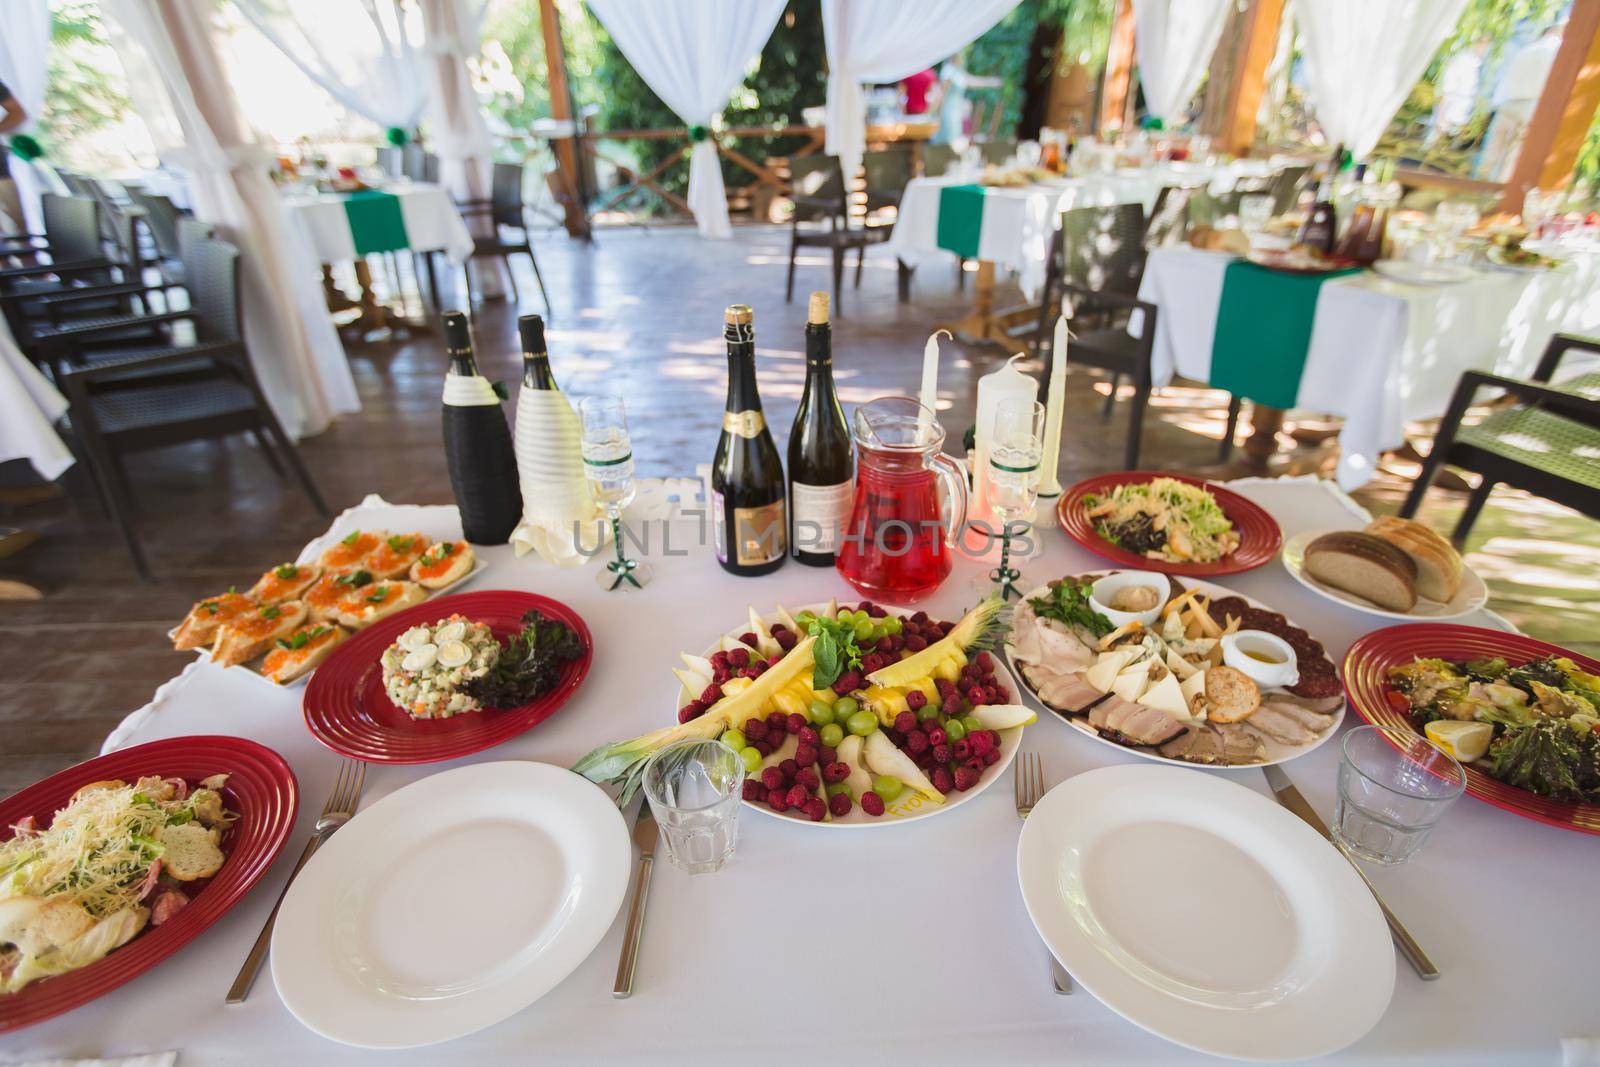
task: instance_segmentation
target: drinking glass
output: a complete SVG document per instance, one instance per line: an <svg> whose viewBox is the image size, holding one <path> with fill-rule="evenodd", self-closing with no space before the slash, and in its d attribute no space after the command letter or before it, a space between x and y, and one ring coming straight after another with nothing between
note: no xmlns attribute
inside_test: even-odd
<svg viewBox="0 0 1600 1067"><path fill-rule="evenodd" d="M1462 236L1479 220L1479 212L1472 204L1460 201L1442 201L1436 209L1435 221L1443 233L1447 256L1452 259L1458 254Z"/></svg>
<svg viewBox="0 0 1600 1067"><path fill-rule="evenodd" d="M689 739L664 747L652 756L644 770L642 785L672 862L690 875L716 872L731 858L736 845L737 819L745 775L744 762L731 747L717 740Z"/></svg>
<svg viewBox="0 0 1600 1067"><path fill-rule="evenodd" d="M623 400L618 396L601 395L584 398L580 403L581 449L586 479L590 492L608 516L617 556L595 575L600 588L611 590L641 589L654 575L649 563L625 558L621 520L622 510L635 499L636 491L631 445Z"/></svg>
<svg viewBox="0 0 1600 1067"><path fill-rule="evenodd" d="M1043 150L1040 142L1024 140L1018 143L1016 153L1016 160L1022 167L1034 168L1039 166L1043 155Z"/></svg>
<svg viewBox="0 0 1600 1067"><path fill-rule="evenodd" d="M1013 399L1000 402L996 409L988 459L988 502L1001 527L1001 557L998 566L989 576L1005 601L1021 595L1019 570L1009 564L1012 534L1024 532L1031 523L1038 493L1043 445L1044 405L1032 400Z"/></svg>
<svg viewBox="0 0 1600 1067"><path fill-rule="evenodd" d="M1241 196L1239 208L1240 229L1248 236L1252 238L1263 230L1272 215L1273 202L1270 196L1259 194Z"/></svg>
<svg viewBox="0 0 1600 1067"><path fill-rule="evenodd" d="M1386 866L1403 863L1418 851L1436 823L1465 788L1465 772L1453 757L1415 734L1386 727L1367 725L1350 730L1343 739L1334 824L1330 830L1335 842L1352 855Z"/></svg>
<svg viewBox="0 0 1600 1067"><path fill-rule="evenodd" d="M1547 191L1534 187L1529 189L1525 195L1522 211L1522 222L1530 237L1537 239L1543 235L1544 227L1555 214L1560 203L1562 194L1559 190Z"/></svg>

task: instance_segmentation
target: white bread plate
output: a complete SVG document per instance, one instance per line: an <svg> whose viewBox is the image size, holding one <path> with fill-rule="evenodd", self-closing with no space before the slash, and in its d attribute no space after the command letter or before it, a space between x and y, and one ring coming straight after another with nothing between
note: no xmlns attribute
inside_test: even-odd
<svg viewBox="0 0 1600 1067"><path fill-rule="evenodd" d="M1482 579L1469 567L1463 564L1460 588L1450 602L1435 601L1418 595L1415 608L1409 612L1399 612L1381 607L1357 595L1326 584L1306 573L1304 566L1305 551L1308 545L1328 530L1313 530L1299 533L1285 541L1281 554L1286 569L1293 578L1312 591L1328 599L1376 616L1412 621L1441 621L1462 617L1483 608L1488 599L1488 590Z"/></svg>

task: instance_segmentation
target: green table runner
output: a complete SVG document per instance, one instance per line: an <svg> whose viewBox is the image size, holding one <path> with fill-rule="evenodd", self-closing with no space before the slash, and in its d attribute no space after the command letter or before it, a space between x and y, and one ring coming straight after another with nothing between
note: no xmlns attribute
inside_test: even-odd
<svg viewBox="0 0 1600 1067"><path fill-rule="evenodd" d="M937 224L936 243L938 247L952 252L964 258L976 258L978 254L984 207L984 188L978 184L947 186L941 189Z"/></svg>
<svg viewBox="0 0 1600 1067"><path fill-rule="evenodd" d="M1310 340L1321 286L1328 280L1356 272L1359 268L1322 274L1292 274L1268 269L1239 259L1226 267L1214 333L1209 385L1267 406L1285 409L1295 407Z"/></svg>
<svg viewBox="0 0 1600 1067"><path fill-rule="evenodd" d="M399 198L393 194L374 189L356 191L345 195L344 206L356 254L362 256L374 253L403 250L410 246Z"/></svg>

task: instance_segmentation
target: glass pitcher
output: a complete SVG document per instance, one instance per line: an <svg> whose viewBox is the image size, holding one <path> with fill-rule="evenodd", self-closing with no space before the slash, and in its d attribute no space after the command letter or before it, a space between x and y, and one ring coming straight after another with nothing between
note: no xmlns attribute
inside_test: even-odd
<svg viewBox="0 0 1600 1067"><path fill-rule="evenodd" d="M853 505L835 567L850 585L867 597L895 604L913 603L933 593L952 571L959 532L965 527L967 510L966 477L957 462L940 451L945 435L933 412L909 397L885 397L860 406L854 413L853 427L858 467ZM952 522L943 522L938 483L943 477L947 495L952 503Z"/></svg>

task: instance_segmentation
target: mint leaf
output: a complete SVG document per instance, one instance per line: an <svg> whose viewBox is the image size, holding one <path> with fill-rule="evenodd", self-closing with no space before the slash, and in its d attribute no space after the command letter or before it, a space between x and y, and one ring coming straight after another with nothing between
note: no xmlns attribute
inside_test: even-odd
<svg viewBox="0 0 1600 1067"><path fill-rule="evenodd" d="M813 646L813 672L812 687L819 690L831 687L841 674L840 651L834 635L813 625L812 633L817 637Z"/></svg>

